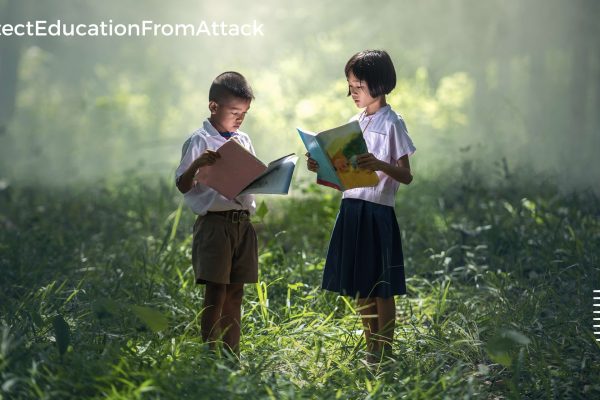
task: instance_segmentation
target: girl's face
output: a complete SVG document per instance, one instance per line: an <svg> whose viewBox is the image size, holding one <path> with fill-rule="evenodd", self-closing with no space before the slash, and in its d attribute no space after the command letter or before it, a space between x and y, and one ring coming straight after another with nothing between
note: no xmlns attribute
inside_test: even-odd
<svg viewBox="0 0 600 400"><path fill-rule="evenodd" d="M358 108L363 108L367 107L377 101L379 99L371 97L367 83L365 81L361 81L350 71L347 78L349 90L352 98Z"/></svg>

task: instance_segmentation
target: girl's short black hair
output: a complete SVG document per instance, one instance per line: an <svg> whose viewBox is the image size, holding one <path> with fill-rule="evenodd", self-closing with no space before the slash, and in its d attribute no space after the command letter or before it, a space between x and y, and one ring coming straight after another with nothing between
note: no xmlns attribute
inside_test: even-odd
<svg viewBox="0 0 600 400"><path fill-rule="evenodd" d="M396 75L393 63L388 53L383 50L366 50L355 54L347 62L345 68L345 74L347 79L351 71L359 80L366 82L369 88L369 93L373 98L390 93L396 87ZM350 96L350 90L347 95Z"/></svg>
<svg viewBox="0 0 600 400"><path fill-rule="evenodd" d="M254 97L252 89L244 77L244 76L237 72L231 71L227 71L216 77L212 83L209 92L209 101L222 102L231 97L235 97L247 100L253 100Z"/></svg>

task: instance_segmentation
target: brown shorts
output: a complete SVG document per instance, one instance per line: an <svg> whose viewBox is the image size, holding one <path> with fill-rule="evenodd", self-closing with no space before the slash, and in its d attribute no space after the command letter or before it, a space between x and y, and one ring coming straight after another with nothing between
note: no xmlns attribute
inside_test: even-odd
<svg viewBox="0 0 600 400"><path fill-rule="evenodd" d="M228 211L227 212L211 213L198 217L194 225L192 256L192 263L194 268L196 283L204 284L208 282L224 284L237 283L254 283L258 281L258 260L257 239L255 231L247 215L236 212Z"/></svg>

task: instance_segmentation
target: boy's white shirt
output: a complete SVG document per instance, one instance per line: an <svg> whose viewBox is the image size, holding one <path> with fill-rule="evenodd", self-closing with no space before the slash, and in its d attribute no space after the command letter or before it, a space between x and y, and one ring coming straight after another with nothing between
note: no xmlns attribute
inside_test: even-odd
<svg viewBox="0 0 600 400"><path fill-rule="evenodd" d="M207 211L246 210L253 214L256 208L254 195L241 195L230 201L213 189L202 184L196 183L188 192L184 194L184 201L189 208L195 213L199 215L205 215ZM185 142L182 149L182 155L180 164L175 173L175 178L178 179L201 154L207 149L215 151L227 141L212 125L208 119L203 122L203 126L194 132ZM238 130L233 134L232 138L234 138L253 154L255 154L251 141L248 135Z"/></svg>
<svg viewBox="0 0 600 400"><path fill-rule="evenodd" d="M416 150L408 134L406 126L402 117L394 112L388 104L371 116L361 118L362 112L349 119L359 121L369 151L377 158L395 166L399 159L405 155L412 155ZM377 186L349 189L343 192L343 198L351 198L360 199L388 206L394 207L396 194L400 183L381 171L376 171L380 181Z"/></svg>

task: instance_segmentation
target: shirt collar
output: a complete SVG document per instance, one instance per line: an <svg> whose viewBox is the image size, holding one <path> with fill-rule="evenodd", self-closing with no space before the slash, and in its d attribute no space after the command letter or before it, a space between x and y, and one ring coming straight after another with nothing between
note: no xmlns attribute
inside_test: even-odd
<svg viewBox="0 0 600 400"><path fill-rule="evenodd" d="M391 109L391 105L387 104L386 105L382 107L373 114L371 115L366 115L364 110L359 114L358 115L358 119L359 123L366 121L370 122L370 121L379 116L385 113Z"/></svg>
<svg viewBox="0 0 600 400"><path fill-rule="evenodd" d="M369 116L364 115L368 118L373 118L386 112L392 107L388 104L386 104L386 105L382 107L373 114Z"/></svg>
<svg viewBox="0 0 600 400"><path fill-rule="evenodd" d="M223 138L213 125L211 123L208 118L204 121L203 126L204 130L210 135L213 136L217 136ZM237 130L236 132L232 132L231 138L232 137L238 136Z"/></svg>

